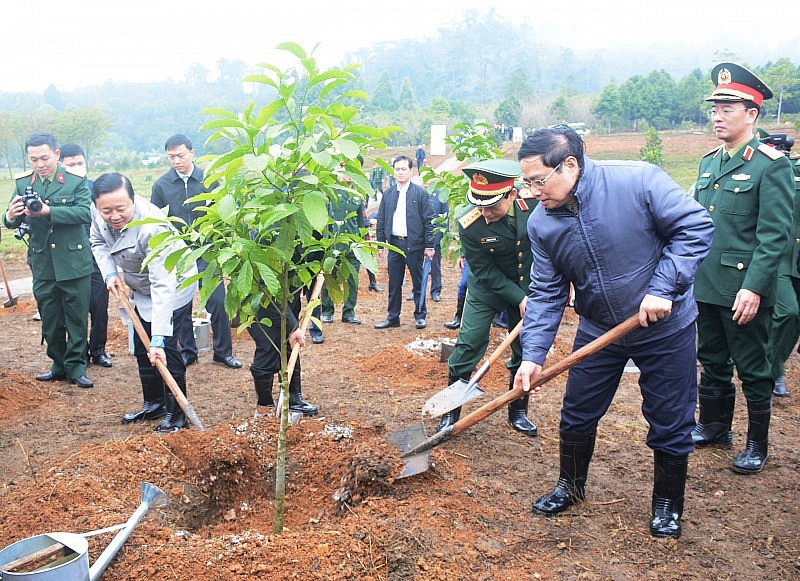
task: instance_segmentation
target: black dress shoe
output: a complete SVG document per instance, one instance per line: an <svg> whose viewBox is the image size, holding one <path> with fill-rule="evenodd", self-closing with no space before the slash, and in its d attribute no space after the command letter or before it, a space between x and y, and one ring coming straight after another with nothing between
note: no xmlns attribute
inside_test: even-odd
<svg viewBox="0 0 800 581"><path fill-rule="evenodd" d="M321 315L320 319L322 323L326 323L329 324L333 322L333 318L332 315Z"/></svg>
<svg viewBox="0 0 800 581"><path fill-rule="evenodd" d="M90 388L94 386L94 384L86 375L82 375L72 379L69 382L81 388Z"/></svg>
<svg viewBox="0 0 800 581"><path fill-rule="evenodd" d="M417 329L422 329L426 328L427 324L425 320L423 319L418 319L415 321L415 325Z"/></svg>
<svg viewBox="0 0 800 581"><path fill-rule="evenodd" d="M315 335L313 336L312 337L312 343L315 344L323 344L325 340L323 335Z"/></svg>
<svg viewBox="0 0 800 581"><path fill-rule="evenodd" d="M383 292L383 288L381 287L376 283L370 283L368 287L368 290L372 292Z"/></svg>
<svg viewBox="0 0 800 581"><path fill-rule="evenodd" d="M343 317L342 320L343 323L353 324L355 325L359 325L363 322L361 320L355 317Z"/></svg>
<svg viewBox="0 0 800 581"><path fill-rule="evenodd" d="M122 418L122 423L137 423L149 420L159 419L165 416L167 412L163 401L145 401L142 408L139 411L131 413L126 413Z"/></svg>
<svg viewBox="0 0 800 581"><path fill-rule="evenodd" d="M184 363L185 367L188 367L196 363L197 363L198 359L197 355L192 355L189 353L182 353L181 356Z"/></svg>
<svg viewBox="0 0 800 581"><path fill-rule="evenodd" d="M400 327L400 321L392 321L387 319L382 322L374 325L374 328L379 329L384 329L389 328Z"/></svg>
<svg viewBox="0 0 800 581"><path fill-rule="evenodd" d="M431 293L431 299L435 302L440 302L441 298L440 293L438 292L435 292Z"/></svg>
<svg viewBox="0 0 800 581"><path fill-rule="evenodd" d="M112 367L112 362L109 356L105 353L101 353L98 355L93 355L89 358L92 362L103 367L108 368Z"/></svg>
<svg viewBox="0 0 800 581"><path fill-rule="evenodd" d="M35 377L36 380L46 382L64 380L66 379L66 374L55 374L51 371L47 371L47 372L40 374Z"/></svg>
<svg viewBox="0 0 800 581"><path fill-rule="evenodd" d="M236 358L231 355L226 356L222 357L215 354L213 357L213 362L224 365L230 368L237 369L242 367L242 362Z"/></svg>

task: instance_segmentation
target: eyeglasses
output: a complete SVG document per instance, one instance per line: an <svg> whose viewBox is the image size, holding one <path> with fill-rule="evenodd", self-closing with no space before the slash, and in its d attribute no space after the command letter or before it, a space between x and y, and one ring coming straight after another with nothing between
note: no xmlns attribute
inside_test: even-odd
<svg viewBox="0 0 800 581"><path fill-rule="evenodd" d="M523 180L524 185L529 188L532 187L539 189L543 188L551 177L559 168L563 164L563 159L559 164L548 173L545 177L541 179L527 180Z"/></svg>
<svg viewBox="0 0 800 581"><path fill-rule="evenodd" d="M707 116L710 120L716 115L723 117L728 117L739 111L743 111L746 110L746 107L736 108L728 107L724 107L720 109L713 108L705 112Z"/></svg>

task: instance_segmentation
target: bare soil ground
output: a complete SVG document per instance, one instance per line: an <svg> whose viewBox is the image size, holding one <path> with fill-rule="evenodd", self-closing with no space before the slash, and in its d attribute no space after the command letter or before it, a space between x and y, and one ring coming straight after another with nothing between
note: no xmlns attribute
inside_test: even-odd
<svg viewBox="0 0 800 581"><path fill-rule="evenodd" d="M432 451L430 470L416 477L396 479L402 468L399 451L385 443L385 434L420 422L423 402L447 384L447 372L436 351L413 352L405 348L417 339L439 340L457 335L441 326L453 316L458 271L445 267L443 301L429 304L429 328L418 332L405 302L401 328L379 331L371 327L385 317L386 294L368 293L363 272L357 312L364 325L325 324L325 344L307 346L302 353L304 396L320 407L320 415L290 427L285 531L273 535L275 465L278 422L271 418L252 419L256 399L249 372L215 365L207 353L188 372L188 397L208 431L189 429L167 436L152 435L153 424L122 426L119 417L142 403L134 358L127 353L127 331L111 305L109 350L115 367L88 369L97 386L86 391L62 382L43 385L32 378L49 367L29 297L0 313L4 339L0 348L0 547L30 536L53 531L84 532L124 522L139 504L139 484L145 480L159 486L171 500L168 508L153 510L135 530L103 577L110 579L633 579L800 579L799 489L800 375L796 353L789 361L787 377L792 397L774 402L770 459L764 473L746 478L730 471L732 456L745 442L746 412L741 396L737 402L733 450L703 449L691 455L683 535L680 540L653 540L648 532L653 455L644 443L646 432L636 374L625 374L615 401L599 429L597 450L589 472L588 501L559 517L547 519L530 513L531 500L552 488L558 473L558 425L563 376L531 398L530 415L541 431L537 438L522 437L506 426L504 409ZM482 383L488 393L469 410L506 390L507 371L499 362ZM568 355L577 318L568 310L551 359ZM666 146L702 152L714 144L710 137L683 134ZM254 346L245 333L235 339L235 353L248 364ZM24 260L5 258L10 279L29 275ZM90 537L90 557L93 562L112 535ZM595 137L591 148L625 146ZM505 332L492 329L492 347L500 343ZM426 421L428 435L435 431L435 421ZM386 286L384 269L378 279Z"/></svg>

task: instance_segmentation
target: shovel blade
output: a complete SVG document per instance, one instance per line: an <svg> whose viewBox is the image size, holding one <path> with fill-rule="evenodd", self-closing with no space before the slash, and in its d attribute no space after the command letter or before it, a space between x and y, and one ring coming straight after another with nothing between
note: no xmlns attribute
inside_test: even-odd
<svg viewBox="0 0 800 581"><path fill-rule="evenodd" d="M389 434L385 438L388 443L397 447L404 453L414 448L427 441L427 437L424 430L424 423L420 423ZM403 478L415 475L426 471L429 467L429 450L424 451L407 457L402 457L404 464L404 470L397 478Z"/></svg>
<svg viewBox="0 0 800 581"><path fill-rule="evenodd" d="M17 304L19 296L14 296L10 297L7 301L5 301L3 305L5 309L13 306Z"/></svg>
<svg viewBox="0 0 800 581"><path fill-rule="evenodd" d="M423 407L423 416L437 417L464 405L486 393L475 383L471 384L463 379L460 379L443 390L437 393L427 400Z"/></svg>

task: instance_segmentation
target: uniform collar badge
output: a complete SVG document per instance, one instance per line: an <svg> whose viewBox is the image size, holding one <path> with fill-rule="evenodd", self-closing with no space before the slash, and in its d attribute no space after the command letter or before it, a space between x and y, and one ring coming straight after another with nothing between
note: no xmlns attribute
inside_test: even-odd
<svg viewBox="0 0 800 581"><path fill-rule="evenodd" d="M63 174L59 173L58 172L56 179L59 184L64 184L64 178Z"/></svg>

